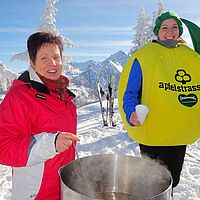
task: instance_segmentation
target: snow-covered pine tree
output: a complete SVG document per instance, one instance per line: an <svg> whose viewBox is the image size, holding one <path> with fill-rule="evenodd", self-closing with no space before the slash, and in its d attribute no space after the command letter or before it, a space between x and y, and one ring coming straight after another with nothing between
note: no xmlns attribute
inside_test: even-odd
<svg viewBox="0 0 200 200"><path fill-rule="evenodd" d="M165 11L165 6L163 0L158 0L158 8L156 12L156 15L153 17L155 17L153 23L155 23L156 18L162 13Z"/></svg>
<svg viewBox="0 0 200 200"><path fill-rule="evenodd" d="M133 29L137 31L136 32L134 38L132 42L133 43L133 47L130 50L129 55L131 55L141 47L145 44L153 40L154 39L156 39L156 37L153 32L153 30L155 23L156 18L165 10L165 6L163 2L163 0L158 0L158 8L157 10L153 12L153 16L151 21L143 7L142 7L141 11L137 18L137 26Z"/></svg>
<svg viewBox="0 0 200 200"><path fill-rule="evenodd" d="M74 47L74 45L71 40L70 40L66 37L61 35L56 27L56 22L55 18L56 14L58 11L54 6L59 0L45 0L46 4L46 6L44 12L42 13L41 22L39 26L36 30L36 31L40 31L49 32L55 35L60 35L63 41L63 44L69 48ZM14 55L11 59L11 61L18 60L16 59L23 60L28 60L28 55L27 51ZM68 56L63 55L63 64L66 64L67 67L67 63L71 61L71 58Z"/></svg>
<svg viewBox="0 0 200 200"><path fill-rule="evenodd" d="M155 39L156 39L156 37L154 33L153 34L153 30L155 23L156 19L160 14L164 12L165 8L165 6L163 0L158 0L158 4L156 5L158 5L158 9L157 10L153 12L152 22L150 26L149 35L149 40L151 41Z"/></svg>
<svg viewBox="0 0 200 200"><path fill-rule="evenodd" d="M1 90L5 91L6 89L6 84L5 86L6 79L4 71L5 71L5 67L3 63L0 61L0 91L3 91Z"/></svg>
<svg viewBox="0 0 200 200"><path fill-rule="evenodd" d="M146 11L142 5L142 8L137 18L137 26L133 29L137 31L136 32L134 38L132 42L133 46L130 50L129 55L131 55L145 44L149 41L149 29L150 25L149 22L149 18Z"/></svg>
<svg viewBox="0 0 200 200"><path fill-rule="evenodd" d="M6 78L6 90L8 91L11 86L12 82L8 79L10 78Z"/></svg>
<svg viewBox="0 0 200 200"><path fill-rule="evenodd" d="M61 35L56 27L56 22L55 18L56 14L58 11L58 9L54 7L55 3L56 3L60 0L45 0L46 4L46 7L43 13L41 18L41 22L37 30L38 31L50 32L51 33L57 36L60 35L61 37L63 41L63 44L69 48L75 47L72 41L68 38L64 36ZM63 63L64 69L62 70L66 71L68 67L68 63L71 61L71 57L69 56L63 55Z"/></svg>
<svg viewBox="0 0 200 200"><path fill-rule="evenodd" d="M4 62L0 61L0 93L3 92L3 93L7 91L11 85L14 79L16 79L18 76L18 74L17 74L13 72L12 72L6 68L6 66L2 63Z"/></svg>
<svg viewBox="0 0 200 200"><path fill-rule="evenodd" d="M57 29L56 28L56 24L55 26L56 21L55 18L56 14L58 11L59 10L54 7L54 4L59 1L57 0L45 0L46 4L46 6L44 12L42 13L41 22L38 28L37 27L37 31L40 31L49 32L55 35L59 35L59 33Z"/></svg>

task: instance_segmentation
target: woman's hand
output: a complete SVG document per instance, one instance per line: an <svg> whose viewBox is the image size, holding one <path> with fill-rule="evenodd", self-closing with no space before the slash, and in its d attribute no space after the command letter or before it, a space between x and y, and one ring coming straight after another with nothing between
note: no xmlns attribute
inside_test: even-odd
<svg viewBox="0 0 200 200"><path fill-rule="evenodd" d="M74 141L80 141L79 137L78 137L75 135L71 133L67 132L61 132L59 133L58 134L58 135L56 139L55 144L56 151L60 153L65 151L66 150L71 146Z"/></svg>
<svg viewBox="0 0 200 200"><path fill-rule="evenodd" d="M130 119L130 121L133 125L138 126L140 126L141 125L139 120L135 111L131 114Z"/></svg>

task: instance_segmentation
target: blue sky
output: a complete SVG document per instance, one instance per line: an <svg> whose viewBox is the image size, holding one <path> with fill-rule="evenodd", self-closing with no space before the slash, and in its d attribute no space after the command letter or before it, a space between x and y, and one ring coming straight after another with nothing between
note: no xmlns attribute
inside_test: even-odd
<svg viewBox="0 0 200 200"><path fill-rule="evenodd" d="M72 0L60 0L54 5L58 10L56 17L56 25L60 33L72 40L76 47L72 49L65 48L65 55L69 55L72 57L72 61L77 61L77 62L90 60L92 59L102 61L112 54L119 50L122 50L127 53L131 47L131 42L134 35L134 31L133 29L136 25L136 19L143 5L150 18L157 7L158 0ZM7 1L0 1L0 36L1 40L0 45L0 60L10 69L16 72L22 71L26 69L28 65L28 62L18 61L10 62L10 58L14 55L22 52L26 50L26 43L28 36L36 30L40 23L41 15L45 7L45 0L36 0L32 1L26 0L11 0ZM166 10L174 10L182 17L189 19L200 25L200 1L176 0L163 0Z"/></svg>

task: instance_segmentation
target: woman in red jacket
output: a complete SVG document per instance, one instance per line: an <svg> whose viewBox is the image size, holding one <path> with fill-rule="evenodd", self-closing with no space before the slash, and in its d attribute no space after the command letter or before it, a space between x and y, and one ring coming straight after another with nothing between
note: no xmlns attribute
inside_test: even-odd
<svg viewBox="0 0 200 200"><path fill-rule="evenodd" d="M75 151L72 143L80 140L76 135L76 129L77 121L76 108L72 101L75 96L68 88L69 80L61 74L62 70L62 58L63 46L62 39L49 33L42 32L38 32L31 35L28 39L27 46L30 59L30 66L28 70L21 74L17 81L15 80L0 106L0 164L8 165L13 167L12 188L12 199L15 200L35 199L40 200L56 200L60 199L60 181L58 173L58 169L71 161L75 158Z"/></svg>

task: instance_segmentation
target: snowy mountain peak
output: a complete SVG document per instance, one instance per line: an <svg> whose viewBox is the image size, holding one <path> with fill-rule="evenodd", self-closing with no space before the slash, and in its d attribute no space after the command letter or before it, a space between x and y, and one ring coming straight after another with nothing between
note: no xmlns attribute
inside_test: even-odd
<svg viewBox="0 0 200 200"><path fill-rule="evenodd" d="M74 62L70 63L71 65L77 68L82 72L84 72L88 70L88 68L90 68L99 64L99 62L98 61L90 60L89 61L83 62Z"/></svg>
<svg viewBox="0 0 200 200"><path fill-rule="evenodd" d="M116 62L114 63L118 63L122 65L123 66L129 58L129 56L124 52L120 50L118 51L107 58L104 62L108 62L110 60Z"/></svg>

